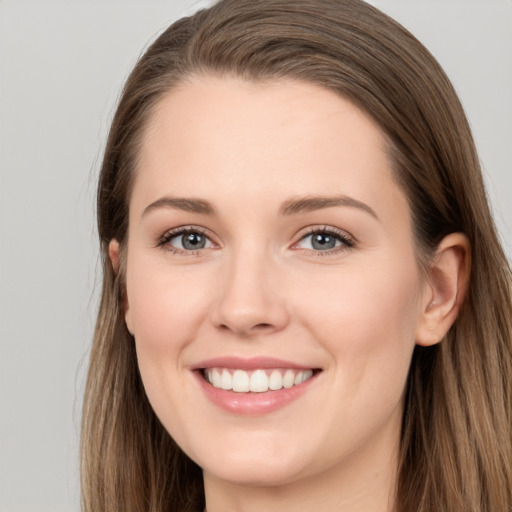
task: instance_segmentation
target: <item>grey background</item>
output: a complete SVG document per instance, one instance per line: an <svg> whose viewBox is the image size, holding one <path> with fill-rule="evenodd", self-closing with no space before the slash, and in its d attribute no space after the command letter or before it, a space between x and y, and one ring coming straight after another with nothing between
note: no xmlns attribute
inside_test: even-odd
<svg viewBox="0 0 512 512"><path fill-rule="evenodd" d="M195 4L192 0L66 0L54 1L0 0L0 512L79 511L78 446L81 398L97 298L97 255L93 213L95 183L105 136L120 87L143 47L173 20ZM375 0L371 2L403 23L435 54L450 75L461 97L474 130L495 214L509 257L512 256L512 179L510 150L512 143L512 0Z"/></svg>

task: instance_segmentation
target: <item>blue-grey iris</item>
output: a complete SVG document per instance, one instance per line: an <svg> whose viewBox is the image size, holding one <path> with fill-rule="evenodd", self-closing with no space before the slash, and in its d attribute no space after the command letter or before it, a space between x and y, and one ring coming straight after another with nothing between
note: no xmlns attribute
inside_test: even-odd
<svg viewBox="0 0 512 512"><path fill-rule="evenodd" d="M327 250L335 248L336 244L336 238L332 236L325 233L319 233L312 235L312 247L317 250Z"/></svg>
<svg viewBox="0 0 512 512"><path fill-rule="evenodd" d="M206 237L199 233L187 233L182 236L182 245L184 249L191 250L201 249L205 247L206 243Z"/></svg>

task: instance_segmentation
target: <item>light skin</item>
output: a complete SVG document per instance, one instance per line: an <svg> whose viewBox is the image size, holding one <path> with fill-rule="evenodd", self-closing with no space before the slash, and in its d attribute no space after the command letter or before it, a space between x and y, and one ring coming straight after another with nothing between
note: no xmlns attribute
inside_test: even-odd
<svg viewBox="0 0 512 512"><path fill-rule="evenodd" d="M427 272L420 272L406 196L394 180L381 132L371 119L346 100L313 84L291 81L258 84L237 79L202 76L192 79L163 98L145 133L130 203L126 267L125 319L129 330L134 335L140 371L148 397L159 419L184 451L203 468L208 512L305 511L388 512L392 510L405 382L414 346L439 343L455 319L464 295L469 265L467 240L459 233L444 238ZM198 362L221 357L271 357L316 370L301 396L269 412L245 415L226 410L209 400L198 380ZM118 268L120 246L114 239L109 246L113 267ZM188 246L182 228L199 249Z"/></svg>

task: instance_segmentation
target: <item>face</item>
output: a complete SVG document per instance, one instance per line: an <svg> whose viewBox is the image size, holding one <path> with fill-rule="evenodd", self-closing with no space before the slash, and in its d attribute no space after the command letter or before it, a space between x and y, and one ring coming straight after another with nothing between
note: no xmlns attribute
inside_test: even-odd
<svg viewBox="0 0 512 512"><path fill-rule="evenodd" d="M203 468L206 476L240 484L275 485L310 479L317 475L340 474L370 464L377 471L389 466L399 439L404 387L425 295L415 255L407 198L393 179L382 134L372 120L346 100L315 85L287 80L263 85L240 80L204 77L193 80L164 97L146 132L130 204L126 277L127 281L126 322L135 339L140 372L151 403L160 420L182 449Z"/></svg>

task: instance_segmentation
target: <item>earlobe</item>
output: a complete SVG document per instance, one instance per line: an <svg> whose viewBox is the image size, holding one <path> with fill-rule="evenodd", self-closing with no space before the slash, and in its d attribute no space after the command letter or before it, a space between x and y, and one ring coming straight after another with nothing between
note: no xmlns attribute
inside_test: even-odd
<svg viewBox="0 0 512 512"><path fill-rule="evenodd" d="M416 332L416 344L424 346L433 345L440 342L455 321L464 300L469 281L470 265L470 245L466 236L461 233L452 233L444 238L439 245L428 272L428 280L426 284L423 299L421 317Z"/></svg>

